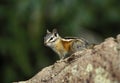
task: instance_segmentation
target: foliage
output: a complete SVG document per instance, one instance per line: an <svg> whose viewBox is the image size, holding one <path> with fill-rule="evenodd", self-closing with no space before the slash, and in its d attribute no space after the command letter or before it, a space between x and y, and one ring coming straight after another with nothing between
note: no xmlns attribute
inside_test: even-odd
<svg viewBox="0 0 120 83"><path fill-rule="evenodd" d="M0 77L1 83L8 83L13 81L24 80L25 80L31 77L37 73L40 69L51 64L57 60L59 58L53 54L56 54L48 48L44 46L43 42L43 38L46 32L46 29L52 30L53 28L57 28L59 32L62 36L69 35L78 36L82 35L82 36L87 38L88 40L94 37L96 38L95 41L97 40L101 40L106 37L110 36L114 36L120 32L120 13L119 8L120 10L119 0L67 0L12 0L8 1L1 1L0 8L0 27L0 48L1 74L2 74Z"/></svg>

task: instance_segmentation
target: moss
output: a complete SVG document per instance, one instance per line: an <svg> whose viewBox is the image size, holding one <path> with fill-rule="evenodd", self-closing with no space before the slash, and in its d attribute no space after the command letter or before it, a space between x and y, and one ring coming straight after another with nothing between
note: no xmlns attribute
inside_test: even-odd
<svg viewBox="0 0 120 83"><path fill-rule="evenodd" d="M78 66L76 65L72 67L71 72L73 75L77 75L76 74L78 71Z"/></svg>
<svg viewBox="0 0 120 83"><path fill-rule="evenodd" d="M100 67L95 70L96 75L94 79L94 82L97 83L114 83L112 82L111 81L111 80L107 78L109 74L108 72L103 69L103 68Z"/></svg>
<svg viewBox="0 0 120 83"><path fill-rule="evenodd" d="M90 64L88 64L86 70L87 72L91 72L93 70L93 66Z"/></svg>

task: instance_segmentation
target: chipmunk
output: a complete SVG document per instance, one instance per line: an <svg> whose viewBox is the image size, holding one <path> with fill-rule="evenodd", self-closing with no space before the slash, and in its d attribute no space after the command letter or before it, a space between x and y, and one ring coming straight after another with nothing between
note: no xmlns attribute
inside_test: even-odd
<svg viewBox="0 0 120 83"><path fill-rule="evenodd" d="M60 36L59 35L56 29L52 29L54 30L51 32L47 30L47 33L45 37L44 38L44 44L52 49L59 55L60 59L66 58L64 57L68 54L71 54L78 51L82 50L88 47L89 43L88 45L88 42L83 39L75 37L71 38L63 38Z"/></svg>

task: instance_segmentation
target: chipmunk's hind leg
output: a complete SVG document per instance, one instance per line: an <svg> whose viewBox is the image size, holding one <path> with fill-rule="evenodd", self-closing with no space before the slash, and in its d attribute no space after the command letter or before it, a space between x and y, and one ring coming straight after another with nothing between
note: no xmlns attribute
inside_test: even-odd
<svg viewBox="0 0 120 83"><path fill-rule="evenodd" d="M88 47L86 45L88 44L86 42L77 40L74 42L73 41L72 48L73 52L79 51L84 49Z"/></svg>

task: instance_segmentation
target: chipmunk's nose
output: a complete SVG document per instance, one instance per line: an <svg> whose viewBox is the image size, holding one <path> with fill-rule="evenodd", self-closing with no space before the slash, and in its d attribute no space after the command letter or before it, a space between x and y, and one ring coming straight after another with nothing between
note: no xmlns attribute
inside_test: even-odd
<svg viewBox="0 0 120 83"><path fill-rule="evenodd" d="M47 42L44 42L44 45L47 46Z"/></svg>

